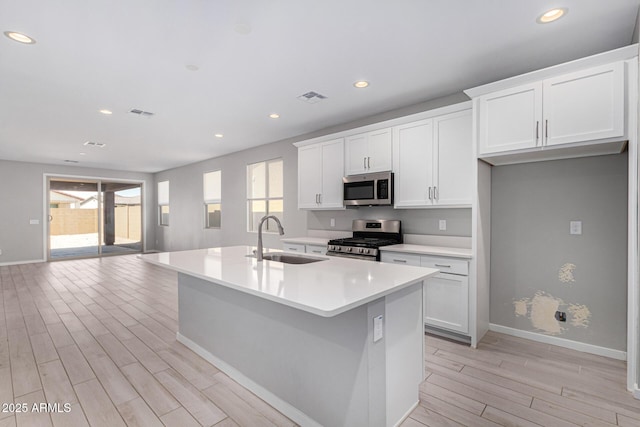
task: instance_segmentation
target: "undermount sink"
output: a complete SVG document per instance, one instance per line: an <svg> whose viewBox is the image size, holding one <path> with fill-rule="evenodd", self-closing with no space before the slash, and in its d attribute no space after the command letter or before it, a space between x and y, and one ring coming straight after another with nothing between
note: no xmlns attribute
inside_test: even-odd
<svg viewBox="0 0 640 427"><path fill-rule="evenodd" d="M317 258L297 255L280 253L267 253L263 255L263 260L275 261L290 264L305 264L328 260L325 258ZM250 257L255 257L255 255L247 255Z"/></svg>

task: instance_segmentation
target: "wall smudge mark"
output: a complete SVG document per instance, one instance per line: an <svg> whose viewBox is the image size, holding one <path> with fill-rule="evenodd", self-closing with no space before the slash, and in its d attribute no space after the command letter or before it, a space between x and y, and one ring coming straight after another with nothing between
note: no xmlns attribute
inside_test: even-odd
<svg viewBox="0 0 640 427"><path fill-rule="evenodd" d="M558 273L558 279L563 283L571 283L575 282L575 279L573 273L576 268L576 265L572 263L566 263L562 265Z"/></svg>
<svg viewBox="0 0 640 427"><path fill-rule="evenodd" d="M513 302L516 316L520 317L521 316L526 316L528 312L528 307L527 307L531 299L527 298L522 298L524 299L518 300Z"/></svg>
<svg viewBox="0 0 640 427"><path fill-rule="evenodd" d="M530 319L533 327L551 335L558 335L564 332L564 328L555 318L555 313L564 302L560 298L556 298L542 291L538 291L531 300Z"/></svg>
<svg viewBox="0 0 640 427"><path fill-rule="evenodd" d="M589 326L589 320L591 316L591 313L587 306L583 305L574 304L570 304L567 310L571 315L571 319L570 323L574 326L579 327L583 327L585 328Z"/></svg>
<svg viewBox="0 0 640 427"><path fill-rule="evenodd" d="M589 308L585 305L570 303L566 303L560 298L554 296L543 291L537 291L532 298L523 298L513 301L514 311L516 317L528 317L533 327L543 333L550 335L559 335L565 333L568 329L565 325L555 319L555 311L564 311L568 312L568 319L570 326L588 328L591 316Z"/></svg>

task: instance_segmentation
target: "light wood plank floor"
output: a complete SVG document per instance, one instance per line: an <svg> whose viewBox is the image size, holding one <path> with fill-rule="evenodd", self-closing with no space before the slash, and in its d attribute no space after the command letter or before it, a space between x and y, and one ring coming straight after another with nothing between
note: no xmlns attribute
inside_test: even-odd
<svg viewBox="0 0 640 427"><path fill-rule="evenodd" d="M295 424L176 341L177 321L177 274L140 261L134 255L105 258L0 267L0 404L21 403L0 413L0 427L16 426L291 426ZM435 426L534 425L557 426L640 426L640 403L624 390L625 363L498 334L490 333L476 350L435 337L426 337L427 380L421 385L421 404L404 423L405 427ZM58 403L59 407L40 408L41 403ZM25 406L27 412L15 412ZM41 412L33 411L35 403Z"/></svg>

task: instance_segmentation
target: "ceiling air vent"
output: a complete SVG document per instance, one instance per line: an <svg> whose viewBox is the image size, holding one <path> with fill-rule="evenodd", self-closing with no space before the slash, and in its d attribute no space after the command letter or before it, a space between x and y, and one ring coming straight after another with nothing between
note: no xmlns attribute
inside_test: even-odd
<svg viewBox="0 0 640 427"><path fill-rule="evenodd" d="M100 148L102 148L106 146L106 144L104 143L89 141L87 141L82 145L86 146L90 146Z"/></svg>
<svg viewBox="0 0 640 427"><path fill-rule="evenodd" d="M66 159L65 161L64 159L64 162L69 163L79 163L79 161Z"/></svg>
<svg viewBox="0 0 640 427"><path fill-rule="evenodd" d="M297 97L297 99L298 99L307 103L312 104L316 103L327 98L327 97L323 95L313 91L311 91Z"/></svg>
<svg viewBox="0 0 640 427"><path fill-rule="evenodd" d="M129 113L143 117L151 117L155 114L154 113L138 109L131 109L129 112Z"/></svg>

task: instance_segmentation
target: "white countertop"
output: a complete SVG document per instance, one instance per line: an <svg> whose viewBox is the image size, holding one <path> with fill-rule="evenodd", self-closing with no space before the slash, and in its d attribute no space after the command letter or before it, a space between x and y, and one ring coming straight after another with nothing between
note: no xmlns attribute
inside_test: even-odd
<svg viewBox="0 0 640 427"><path fill-rule="evenodd" d="M319 262L295 265L265 260L259 264L254 257L247 257L256 248L248 246L226 247L139 255L142 260L246 293L325 317L332 317L369 302L402 289L437 273L437 269L399 265L337 257L312 257L325 259ZM282 252L274 249L265 249L265 252Z"/></svg>
<svg viewBox="0 0 640 427"><path fill-rule="evenodd" d="M396 245L391 245L380 247L380 251L387 251L409 253L424 255L442 256L451 257L470 259L472 258L472 250L469 248L445 247L410 244L398 244Z"/></svg>
<svg viewBox="0 0 640 427"><path fill-rule="evenodd" d="M323 246L327 246L329 238L314 237L295 237L291 238L282 238L281 241L286 243L301 244L305 244Z"/></svg>

